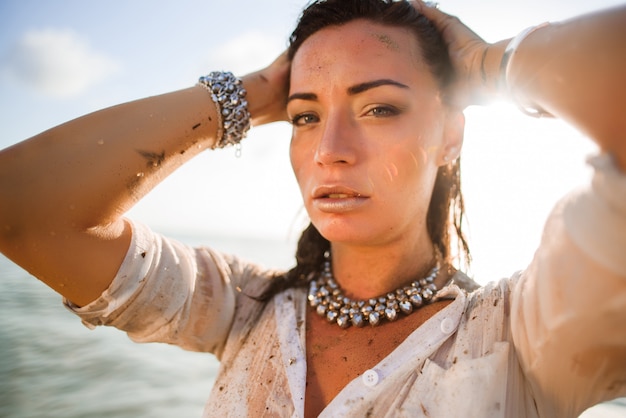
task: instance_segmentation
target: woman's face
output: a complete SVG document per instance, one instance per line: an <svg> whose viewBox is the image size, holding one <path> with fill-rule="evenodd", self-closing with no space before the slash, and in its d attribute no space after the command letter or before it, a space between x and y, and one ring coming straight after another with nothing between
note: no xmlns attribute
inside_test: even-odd
<svg viewBox="0 0 626 418"><path fill-rule="evenodd" d="M421 57L417 41L412 33L406 29L384 26L364 20L357 20L338 27L329 27L317 32L304 42L293 58L287 112L294 125L290 151L291 161L310 219L323 236L330 241L364 245L379 245L426 233L426 215L438 166L458 156L463 128L462 114L450 111L443 103L437 83Z"/></svg>

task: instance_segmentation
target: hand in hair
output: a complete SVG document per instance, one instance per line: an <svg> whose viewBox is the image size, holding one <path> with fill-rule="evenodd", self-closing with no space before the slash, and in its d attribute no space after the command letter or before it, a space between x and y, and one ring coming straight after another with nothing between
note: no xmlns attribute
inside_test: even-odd
<svg viewBox="0 0 626 418"><path fill-rule="evenodd" d="M624 5L579 16L559 23L542 26L526 36L516 49L515 59L509 62L506 83L502 81L501 63L509 39L488 45L457 18L446 14L433 7L429 7L419 0L414 0L413 5L436 25L448 45L450 57L457 76L455 103L461 107L473 104L480 104L483 98L500 94L505 95L525 108L543 109L548 113L566 121L599 145L603 152L611 154L621 169L626 171L626 120L623 116L623 110L626 106L626 91L623 87L623 75L626 71L626 55L620 52L626 47L626 9Z"/></svg>
<svg viewBox="0 0 626 418"><path fill-rule="evenodd" d="M486 66L486 60L491 58L489 53L490 45L463 23L459 18L447 14L434 7L430 6L419 0L412 0L413 6L433 23L441 33L444 40L447 44L451 61L455 71L455 82L453 103L461 109L473 104L484 104L497 95L497 84L492 81L498 79L486 73L490 67Z"/></svg>
<svg viewBox="0 0 626 418"><path fill-rule="evenodd" d="M286 105L289 86L289 76L291 63L285 51L278 57L267 67L242 78L244 85L248 91L249 107L253 125L257 126L271 122L287 120Z"/></svg>

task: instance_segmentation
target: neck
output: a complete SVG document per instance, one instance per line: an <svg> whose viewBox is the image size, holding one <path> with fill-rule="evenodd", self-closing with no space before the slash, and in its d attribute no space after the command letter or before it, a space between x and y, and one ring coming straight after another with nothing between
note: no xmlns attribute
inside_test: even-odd
<svg viewBox="0 0 626 418"><path fill-rule="evenodd" d="M348 297L356 299L366 299L383 295L427 274L434 265L435 259L435 253L432 242L428 238L417 240L409 245L405 242L401 242L378 246L358 246L340 243L332 243L332 268L335 279Z"/></svg>

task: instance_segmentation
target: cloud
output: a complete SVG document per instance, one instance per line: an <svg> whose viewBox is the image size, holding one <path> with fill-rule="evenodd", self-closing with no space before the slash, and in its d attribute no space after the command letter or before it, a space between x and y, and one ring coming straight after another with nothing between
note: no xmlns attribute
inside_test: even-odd
<svg viewBox="0 0 626 418"><path fill-rule="evenodd" d="M218 64L222 69L226 69L238 75L244 74L260 69L269 64L281 53L284 48L284 40L269 36L260 32L248 32L230 40L214 51L211 55L211 63Z"/></svg>
<svg viewBox="0 0 626 418"><path fill-rule="evenodd" d="M78 95L106 77L119 70L119 65L112 59L92 49L88 42L74 31L67 29L30 30L18 40L3 61L2 68L4 75L45 95L60 98Z"/></svg>

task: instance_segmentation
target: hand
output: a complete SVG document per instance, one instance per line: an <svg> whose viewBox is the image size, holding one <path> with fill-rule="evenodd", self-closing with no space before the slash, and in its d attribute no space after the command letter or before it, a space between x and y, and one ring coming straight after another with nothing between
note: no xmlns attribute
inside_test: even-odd
<svg viewBox="0 0 626 418"><path fill-rule="evenodd" d="M269 66L263 69L245 76L242 79L245 87L248 92L247 97L249 105L249 110L251 114L252 124L256 126L277 121L287 121L286 104L289 86L289 76L291 63L284 51L280 56L275 59Z"/></svg>
<svg viewBox="0 0 626 418"><path fill-rule="evenodd" d="M413 6L431 21L440 32L448 47L450 57L455 73L455 84L453 88L453 104L461 109L474 104L484 104L491 97L497 95L498 61L493 66L493 55L500 55L495 53L490 54L492 47L457 18L442 12L435 7L428 5L420 0L413 0Z"/></svg>

